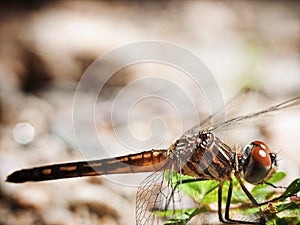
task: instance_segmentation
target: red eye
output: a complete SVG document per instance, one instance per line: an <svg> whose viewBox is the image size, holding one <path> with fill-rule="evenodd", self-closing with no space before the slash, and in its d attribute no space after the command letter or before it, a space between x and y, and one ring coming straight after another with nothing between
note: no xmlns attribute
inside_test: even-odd
<svg viewBox="0 0 300 225"><path fill-rule="evenodd" d="M268 146L262 142L260 141L254 141L249 144L245 149L243 153L245 158L243 159L245 160L243 165L241 166L243 167L244 177L247 182L254 184L264 181L270 177L273 173L275 171L276 163L276 155L270 152L270 150Z"/></svg>
<svg viewBox="0 0 300 225"><path fill-rule="evenodd" d="M258 165L262 167L267 167L272 165L271 156L270 158L270 153L271 153L269 148L267 145L260 141L254 141L253 143L252 141L253 147L251 154L252 160Z"/></svg>

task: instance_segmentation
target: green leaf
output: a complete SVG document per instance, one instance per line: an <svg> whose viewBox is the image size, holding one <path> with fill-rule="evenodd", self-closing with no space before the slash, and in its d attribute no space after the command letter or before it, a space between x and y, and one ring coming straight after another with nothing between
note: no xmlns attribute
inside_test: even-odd
<svg viewBox="0 0 300 225"><path fill-rule="evenodd" d="M233 183L233 191L231 201L231 209L232 213L245 214L243 215L260 214L262 209L268 220L267 224L273 225L296 224L300 222L300 201L296 199L294 202L283 202L287 197L295 194L300 191L300 178L293 181L288 187L281 197L277 197L280 201L270 203L261 207L257 207L252 204L241 188L237 180L233 177L232 179ZM201 204L201 208L178 210L171 210L156 214L165 217L172 217L164 224L173 225L185 224L196 215L210 210L211 203L217 203L218 199L218 190L219 182L212 180L208 180L200 181L188 176L181 175L177 173L168 171L165 175L165 178L170 181L172 185L185 194L189 196L196 202ZM272 199L279 195L278 190L280 190L265 184L260 184L255 186L251 191L251 193L255 199L259 202ZM287 175L282 172L277 172L266 182L273 184L283 179ZM222 205L224 205L227 199L227 193L229 186L229 182L227 181L223 183Z"/></svg>
<svg viewBox="0 0 300 225"><path fill-rule="evenodd" d="M290 184L282 195L282 198L281 196L280 201L282 201L286 199L288 197L294 195L300 191L300 178L295 179L291 184Z"/></svg>
<svg viewBox="0 0 300 225"><path fill-rule="evenodd" d="M279 172L275 173L269 180L267 180L268 183L275 184L275 183L280 181L287 175L283 172ZM251 193L254 194L259 192L267 187L269 187L269 185L265 184L260 184L256 185L252 190Z"/></svg>
<svg viewBox="0 0 300 225"><path fill-rule="evenodd" d="M288 225L288 222L284 219L280 218L276 218L273 224L276 225Z"/></svg>
<svg viewBox="0 0 300 225"><path fill-rule="evenodd" d="M284 178L286 177L286 173L282 172L278 172L276 173L268 180L267 181L268 183L272 183L272 184L276 183L280 181Z"/></svg>
<svg viewBox="0 0 300 225"><path fill-rule="evenodd" d="M251 190L251 194L260 202L261 202L265 201L269 199L276 193L275 190L268 185L266 184L258 184ZM284 172L277 172L268 180L266 181L269 183L274 184L277 182L281 181L286 175Z"/></svg>
<svg viewBox="0 0 300 225"><path fill-rule="evenodd" d="M249 200L246 195L241 188L238 181L235 177L232 178L233 182L233 191L232 196L231 203L236 204L234 203L248 202ZM224 193L227 193L228 189L226 185L224 191ZM227 199L227 194L223 200L225 203Z"/></svg>
<svg viewBox="0 0 300 225"><path fill-rule="evenodd" d="M289 202L291 203L280 204L280 206L278 208L278 212L280 212L284 210L290 210L299 209L300 207L300 202ZM300 209L299 212L300 214Z"/></svg>
<svg viewBox="0 0 300 225"><path fill-rule="evenodd" d="M288 217L284 218L277 217L273 219L268 221L267 224L268 225L299 225L300 221L300 218L298 217L286 218Z"/></svg>
<svg viewBox="0 0 300 225"><path fill-rule="evenodd" d="M159 212L155 212L155 214L164 217L173 216L172 218L168 219L165 223L165 225L181 225L186 223L196 215L200 213L207 212L207 208L203 207L198 208L189 209L181 210L176 210L175 212L172 210L170 210L164 211L164 213L157 211Z"/></svg>
<svg viewBox="0 0 300 225"><path fill-rule="evenodd" d="M169 172L164 174L166 179L171 179L171 184L172 182L173 186L184 193L189 196L197 202L200 203L206 204L210 203L218 201L217 200L217 192L216 190L218 186L218 182L214 180L207 180L199 181L192 177L184 175L180 175L177 173L169 173ZM185 181L190 181L192 182L185 183Z"/></svg>

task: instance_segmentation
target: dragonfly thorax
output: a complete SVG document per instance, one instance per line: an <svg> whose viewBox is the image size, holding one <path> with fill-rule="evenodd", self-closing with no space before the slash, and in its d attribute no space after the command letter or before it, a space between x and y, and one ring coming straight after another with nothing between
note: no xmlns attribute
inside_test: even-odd
<svg viewBox="0 0 300 225"><path fill-rule="evenodd" d="M181 171L183 174L191 176L196 178L200 178L220 180L224 179L228 180L232 171L232 159L235 157L230 157L234 155L230 150L229 146L228 146L216 137L213 133L209 131L203 130L198 133L198 135L193 136L194 141L190 143L194 143L191 154L186 159L182 165Z"/></svg>
<svg viewBox="0 0 300 225"><path fill-rule="evenodd" d="M252 184L262 183L272 176L275 171L277 165L276 154L272 153L269 148L266 144L260 141L254 141L247 145L242 153L241 157L239 157L239 167L242 172L243 170L244 179L248 182Z"/></svg>

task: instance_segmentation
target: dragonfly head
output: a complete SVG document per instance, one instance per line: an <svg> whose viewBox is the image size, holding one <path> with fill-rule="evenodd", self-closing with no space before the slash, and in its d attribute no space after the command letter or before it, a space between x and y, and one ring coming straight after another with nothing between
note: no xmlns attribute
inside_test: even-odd
<svg viewBox="0 0 300 225"><path fill-rule="evenodd" d="M247 145L242 154L241 160L240 161L241 165L244 175L244 179L248 182L252 184L256 184L264 182L272 176L276 169L277 163L276 154L272 153L269 148L266 144L260 141L254 141Z"/></svg>

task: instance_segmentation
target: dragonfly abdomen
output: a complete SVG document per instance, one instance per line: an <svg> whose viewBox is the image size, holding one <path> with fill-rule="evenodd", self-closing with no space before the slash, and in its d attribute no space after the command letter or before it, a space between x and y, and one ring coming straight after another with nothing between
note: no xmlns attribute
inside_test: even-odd
<svg viewBox="0 0 300 225"><path fill-rule="evenodd" d="M130 155L113 158L98 160L58 164L38 167L16 171L7 177L7 182L21 183L29 181L40 181L58 179L75 177L88 176L92 176L110 174L131 173L148 172L152 172L157 171L164 167L165 168L168 156L168 150L152 150Z"/></svg>

